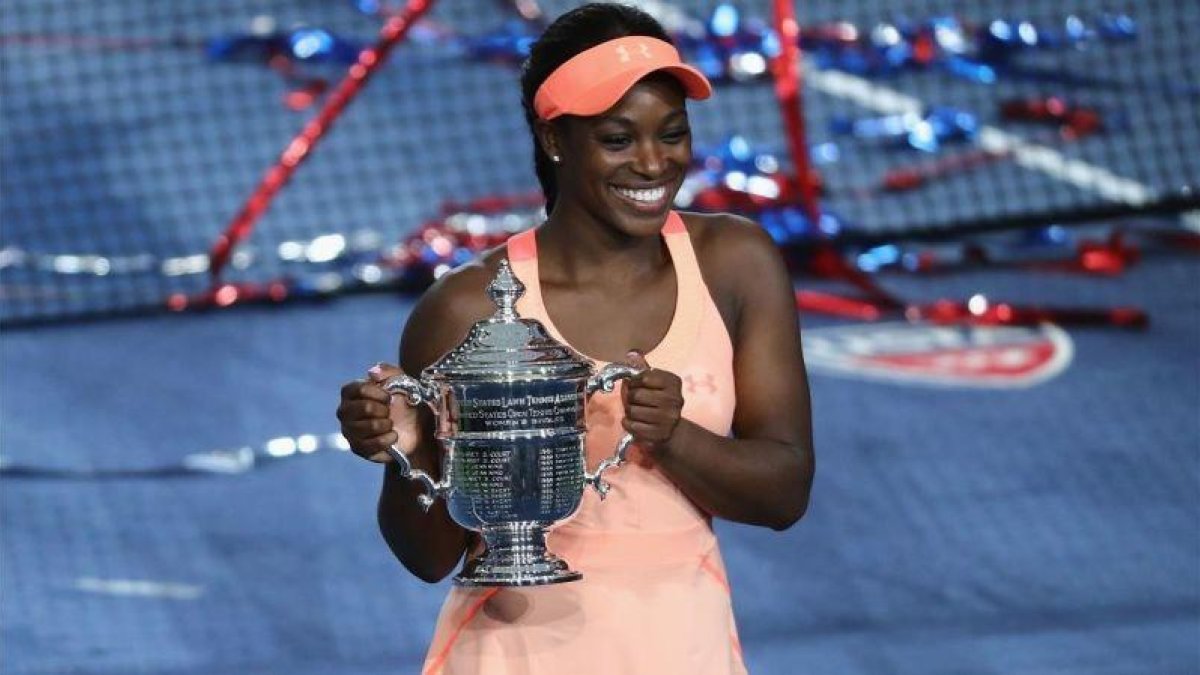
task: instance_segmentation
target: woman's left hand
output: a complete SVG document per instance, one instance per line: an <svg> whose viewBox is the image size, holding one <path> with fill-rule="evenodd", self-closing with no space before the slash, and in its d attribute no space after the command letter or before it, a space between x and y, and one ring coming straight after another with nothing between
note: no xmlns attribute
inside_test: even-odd
<svg viewBox="0 0 1200 675"><path fill-rule="evenodd" d="M672 438L680 421L684 402L681 378L675 374L664 370L651 368L640 352L632 351L627 355L626 364L645 369L641 373L624 381L623 397L625 417L623 423L625 430L632 434L636 443L644 450L653 453L662 450Z"/></svg>

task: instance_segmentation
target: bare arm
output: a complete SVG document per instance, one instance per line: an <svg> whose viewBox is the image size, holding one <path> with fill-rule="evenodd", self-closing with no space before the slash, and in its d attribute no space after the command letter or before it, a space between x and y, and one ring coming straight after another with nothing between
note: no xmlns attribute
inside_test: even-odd
<svg viewBox="0 0 1200 675"><path fill-rule="evenodd" d="M815 467L808 386L802 355L792 284L779 252L768 236L757 226L743 221L721 228L719 257L705 270L714 294L726 294L735 315L734 370L737 398L732 438L717 435L679 416L683 401L679 377L661 370L651 370L630 383L625 427L654 454L660 467L690 499L714 515L734 521L785 530L806 512Z"/></svg>
<svg viewBox="0 0 1200 675"><path fill-rule="evenodd" d="M451 520L444 499L438 499L427 514L417 505L417 497L421 492L420 484L400 477L397 465L390 461L385 467L377 513L380 532L395 556L415 575L428 582L439 581L454 570L470 542L468 532ZM459 343L473 324L491 314L494 308L483 289L491 277L490 266L473 265L444 277L424 295L411 315L401 338L400 361L404 373L417 374ZM442 452L434 436L434 416L426 406L419 408L416 446L409 458L413 466L440 480Z"/></svg>

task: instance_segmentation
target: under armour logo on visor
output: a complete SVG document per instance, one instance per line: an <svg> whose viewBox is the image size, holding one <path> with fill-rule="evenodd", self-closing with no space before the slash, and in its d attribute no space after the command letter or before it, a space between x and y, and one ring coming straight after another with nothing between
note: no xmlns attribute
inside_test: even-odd
<svg viewBox="0 0 1200 675"><path fill-rule="evenodd" d="M615 48L622 64L630 61L632 57L628 49L624 44ZM642 57L648 59L652 57L652 54L649 48L646 44L642 43L637 45L639 53Z"/></svg>

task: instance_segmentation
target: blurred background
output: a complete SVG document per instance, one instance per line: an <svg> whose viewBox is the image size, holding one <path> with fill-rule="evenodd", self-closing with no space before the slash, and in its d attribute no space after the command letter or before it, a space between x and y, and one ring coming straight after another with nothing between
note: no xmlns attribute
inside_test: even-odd
<svg viewBox="0 0 1200 675"><path fill-rule="evenodd" d="M697 159L677 206L750 215L773 235L794 269L813 399L819 471L808 516L785 534L719 523L745 656L752 673L1200 673L1200 80L1200 4L1185 2L863 0L640 2L670 29L684 56L714 79L716 97L690 107ZM578 3L529 0L207 0L203 2L8 0L0 9L0 663L3 673L416 673L446 588L414 580L390 556L373 523L380 469L347 454L334 415L340 385L394 355L414 298L432 279L543 217L516 80L518 65L544 23Z"/></svg>

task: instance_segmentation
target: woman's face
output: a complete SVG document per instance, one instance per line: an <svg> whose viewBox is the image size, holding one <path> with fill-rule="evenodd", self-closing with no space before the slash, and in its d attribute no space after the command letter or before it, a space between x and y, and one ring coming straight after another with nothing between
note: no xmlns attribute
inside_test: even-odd
<svg viewBox="0 0 1200 675"><path fill-rule="evenodd" d="M585 210L597 220L632 236L650 236L661 229L692 160L691 136L682 86L669 75L659 74L645 78L632 87L616 105L599 116L565 118L556 136L562 161L559 177L559 198L564 204Z"/></svg>

